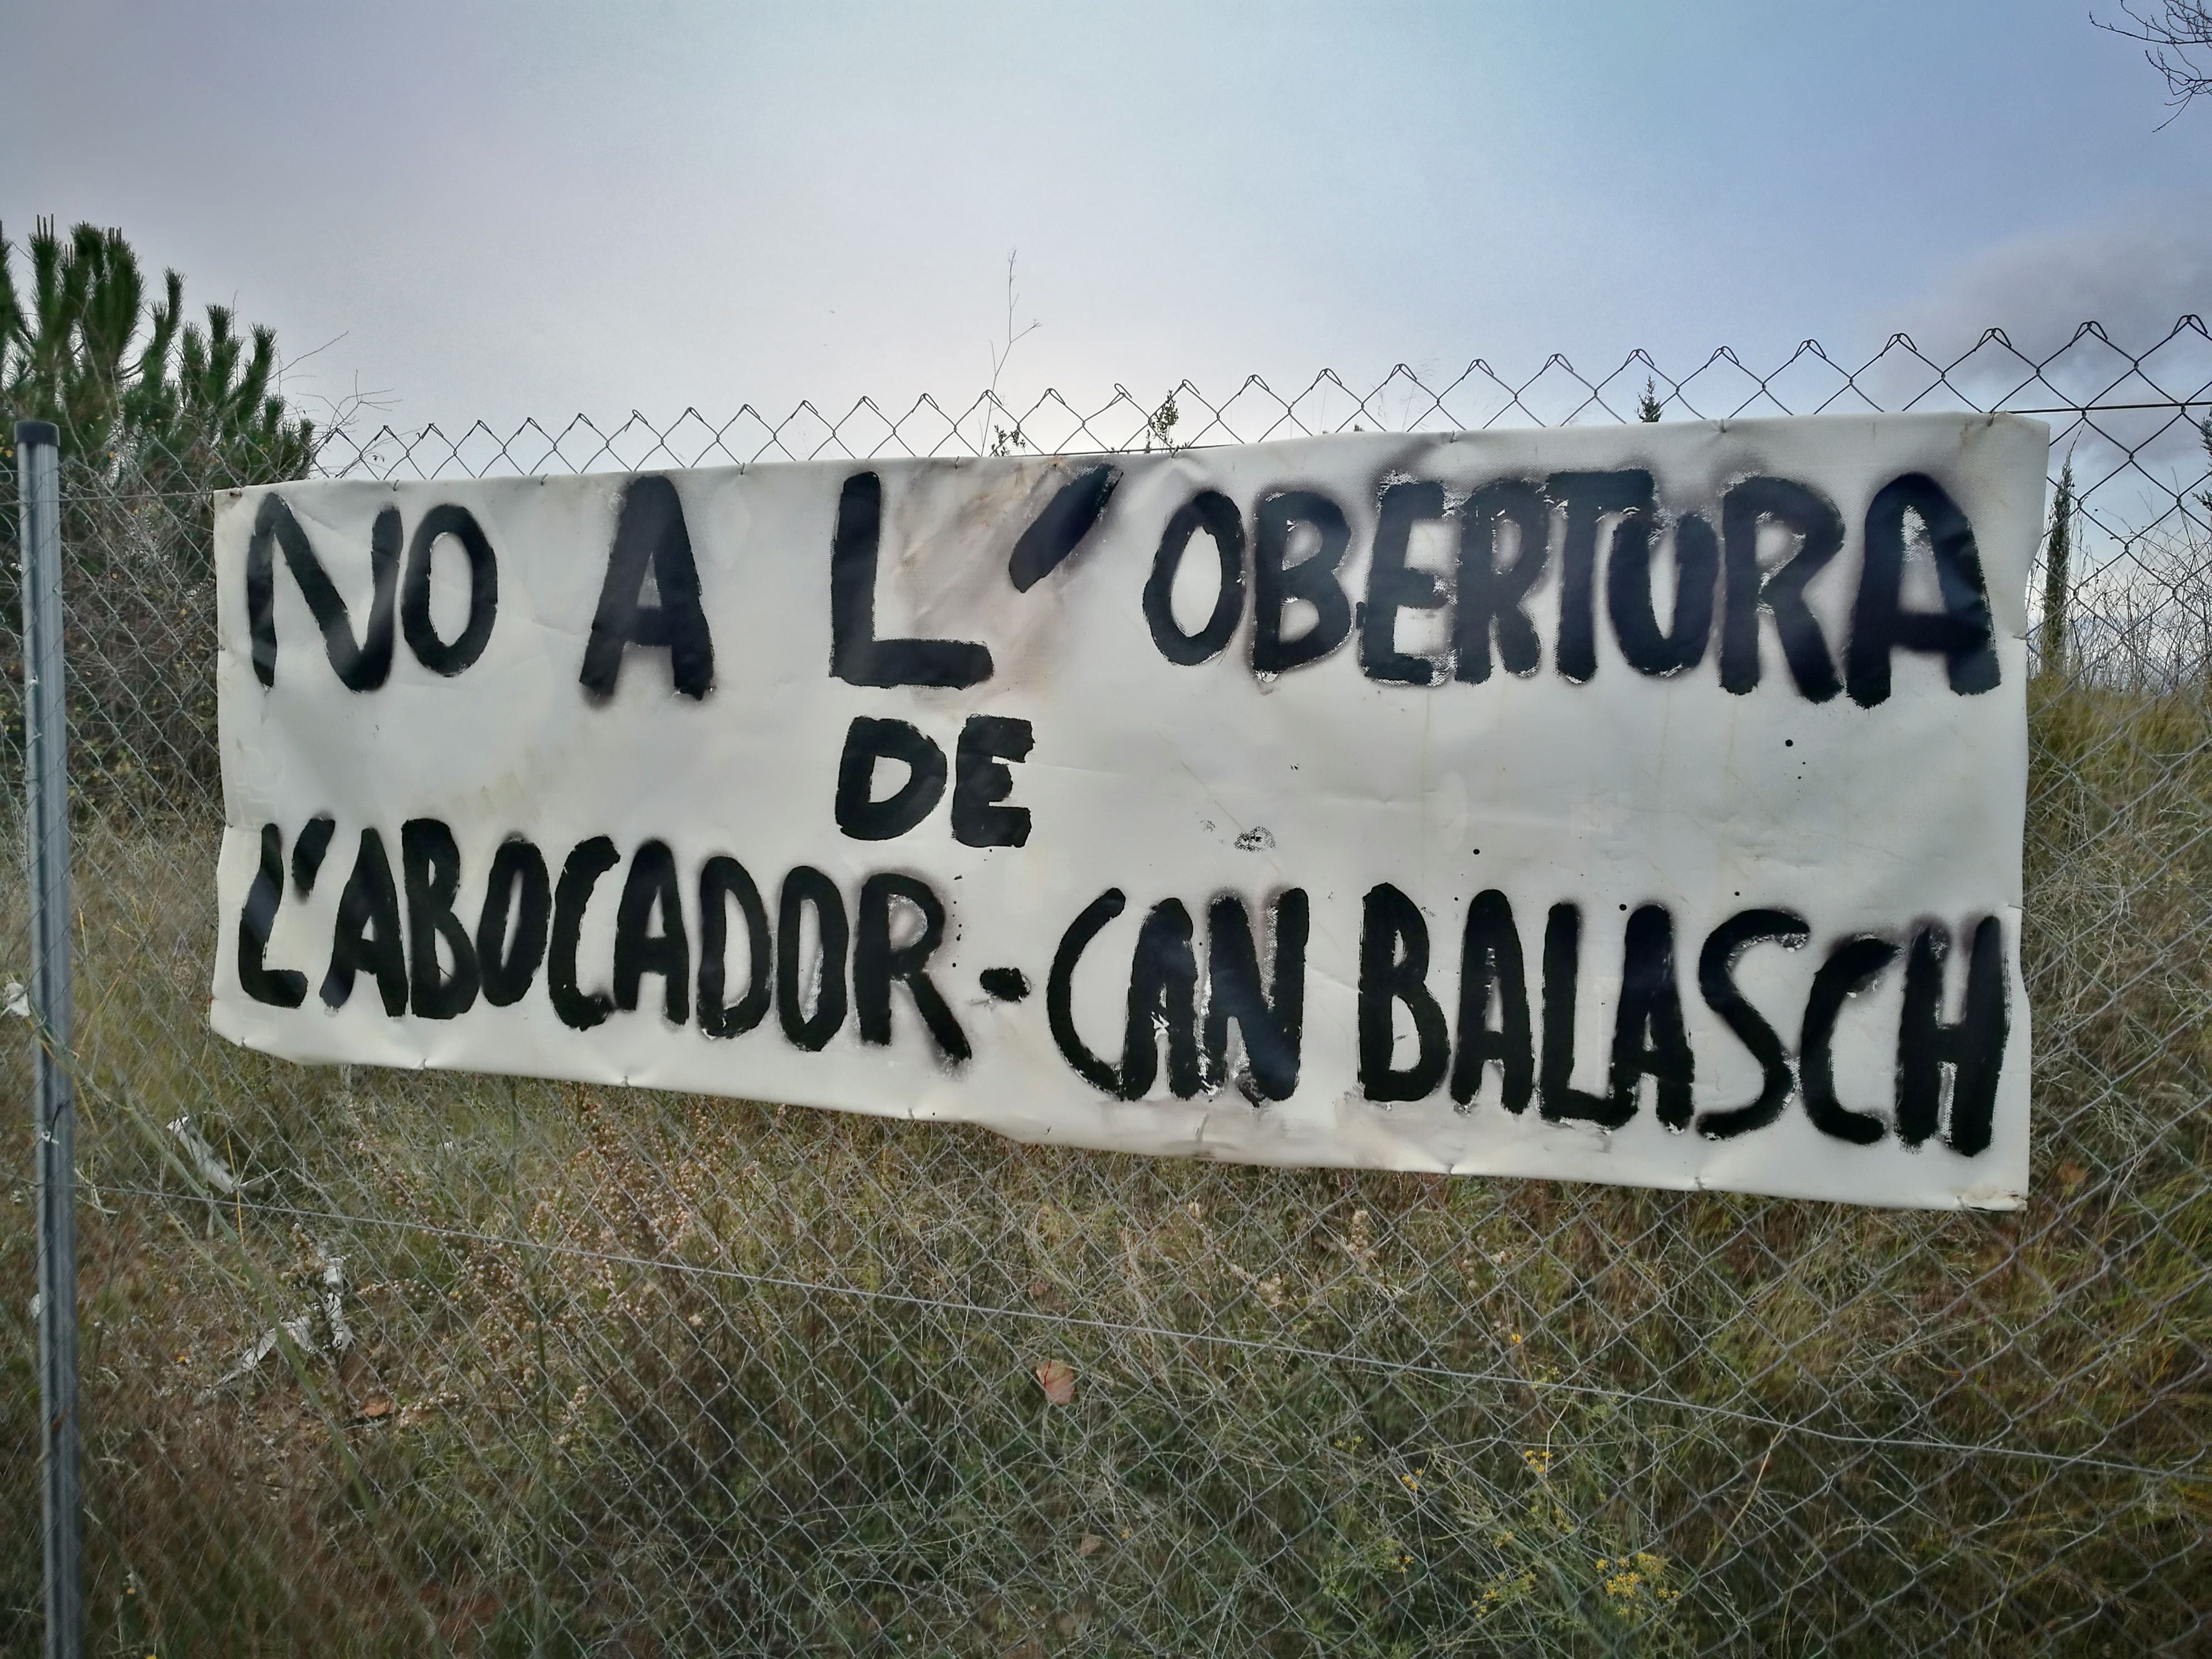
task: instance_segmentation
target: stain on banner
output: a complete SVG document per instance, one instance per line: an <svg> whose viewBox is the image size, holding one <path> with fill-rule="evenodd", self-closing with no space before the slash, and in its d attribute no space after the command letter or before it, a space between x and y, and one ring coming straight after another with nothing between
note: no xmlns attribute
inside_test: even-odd
<svg viewBox="0 0 2212 1659"><path fill-rule="evenodd" d="M1344 436L1139 456L805 463L559 479L290 484L230 493L219 502L220 722L227 808L213 1024L226 1037L291 1060L459 1068L677 1089L988 1127L1027 1141L1263 1163L1543 1176L1924 1206L2016 1206L2027 1176L2028 1016L2020 971L2027 572L2041 516L2045 428L2009 416L1886 415L1472 434Z"/></svg>

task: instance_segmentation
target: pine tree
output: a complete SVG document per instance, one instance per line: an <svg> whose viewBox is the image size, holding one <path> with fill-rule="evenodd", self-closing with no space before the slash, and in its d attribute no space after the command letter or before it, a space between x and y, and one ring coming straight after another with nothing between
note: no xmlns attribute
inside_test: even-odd
<svg viewBox="0 0 2212 1659"><path fill-rule="evenodd" d="M162 297L149 306L137 256L119 231L79 223L64 241L49 221L40 221L28 241L30 289L18 289L12 245L0 234L0 441L18 419L45 419L58 426L64 452L80 463L104 468L128 465L185 488L206 489L298 477L304 471L313 449L313 425L292 415L272 384L276 367L274 333L264 326L241 336L229 307L209 306L204 326L183 321L182 278L173 269L165 273Z"/></svg>
<svg viewBox="0 0 2212 1659"><path fill-rule="evenodd" d="M15 249L0 236L0 606L13 610L16 490L12 427L16 419L46 419L59 428L62 453L61 536L65 591L88 601L72 608L68 648L72 801L165 811L214 799L221 788L210 665L215 659L211 522L215 491L303 477L313 456L314 428L289 410L277 389L275 336L266 327L241 331L228 307L210 306L204 324L185 322L180 276L167 272L158 297L150 297L136 256L121 233L81 223L64 239L43 220L27 241L28 277L19 285ZM0 629L0 730L14 731L21 716L19 642ZM0 743L0 793L21 758Z"/></svg>
<svg viewBox="0 0 2212 1659"><path fill-rule="evenodd" d="M1645 423L1656 423L1662 419L1662 402L1656 398L1654 382L1651 377L1647 376L1646 384L1639 398L1638 409L1638 421Z"/></svg>

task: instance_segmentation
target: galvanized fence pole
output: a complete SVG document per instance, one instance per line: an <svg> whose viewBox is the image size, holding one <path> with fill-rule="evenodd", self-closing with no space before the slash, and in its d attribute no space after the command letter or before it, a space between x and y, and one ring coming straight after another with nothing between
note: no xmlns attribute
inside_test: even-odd
<svg viewBox="0 0 2212 1659"><path fill-rule="evenodd" d="M50 422L27 421L15 426L21 519L27 861L31 877L31 1010L39 1033L34 1052L39 1353L41 1384L46 1652L48 1659L76 1659L82 1651L82 1547L76 1376L76 1314L73 1089L68 1058L71 1022L68 814L62 630L58 429Z"/></svg>

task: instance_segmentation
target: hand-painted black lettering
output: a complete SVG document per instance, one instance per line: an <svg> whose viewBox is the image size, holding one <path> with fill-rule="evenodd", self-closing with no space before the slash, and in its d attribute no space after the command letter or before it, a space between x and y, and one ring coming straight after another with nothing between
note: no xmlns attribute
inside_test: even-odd
<svg viewBox="0 0 2212 1659"><path fill-rule="evenodd" d="M1722 686L1731 694L1747 695L1759 684L1762 673L1759 617L1762 611L1772 616L1787 663L1801 694L1810 702L1826 702L1841 690L1830 647L1804 597L1808 585L1842 548L1845 530L1837 508L1826 496L1802 484L1781 478L1755 476L1733 485L1723 499L1722 537L1725 575L1720 660ZM1771 520L1800 538L1796 550L1778 568L1763 574L1757 560L1760 527Z"/></svg>
<svg viewBox="0 0 2212 1659"><path fill-rule="evenodd" d="M978 977L979 985L986 995L998 1001L1017 1004L1024 1000L1030 994L1031 987L1027 975L1020 969L1009 967L994 967L981 970Z"/></svg>
<svg viewBox="0 0 2212 1659"><path fill-rule="evenodd" d="M475 1002L481 987L477 956L465 927L453 911L460 879L460 855L451 829L441 820L418 817L403 823L401 836L403 883L405 897L412 1012L420 1018L445 1020L465 1012ZM442 970L438 955L441 940L452 959L451 970Z"/></svg>
<svg viewBox="0 0 2212 1659"><path fill-rule="evenodd" d="M1614 534L1607 562L1608 610L1623 656L1640 672L1660 678L1680 673L1703 660L1711 633L1720 561L1717 543L1709 521L1696 514L1683 516L1675 525L1673 543L1674 593L1670 626L1662 630L1658 624L1652 587L1653 540L1651 516L1639 513L1623 520Z"/></svg>
<svg viewBox="0 0 2212 1659"><path fill-rule="evenodd" d="M551 912L550 886L544 859L533 842L512 836L495 850L490 867L476 938L476 950L484 998L489 1006L505 1008L520 1001L527 993L547 950Z"/></svg>
<svg viewBox="0 0 2212 1659"><path fill-rule="evenodd" d="M292 969L271 969L265 965L265 951L282 899L283 874L283 838L279 826L269 823L260 831L258 869L240 915L237 939L238 975L242 990L253 1000L275 1007L295 1008L303 1004L307 986L305 973Z"/></svg>
<svg viewBox="0 0 2212 1659"><path fill-rule="evenodd" d="M319 994L327 1007L341 1008L350 997L357 971L366 969L375 976L386 1014L396 1018L406 1010L409 989L398 897L380 834L374 828L362 830L356 860L337 905L329 966Z"/></svg>
<svg viewBox="0 0 2212 1659"><path fill-rule="evenodd" d="M953 835L962 844L972 847L1020 847L1025 844L1032 824L1028 808L1004 804L1012 793L1014 781L1006 763L1021 763L1033 749L1034 738L1030 721L1015 717L978 714L966 720L957 746L954 788L950 816Z"/></svg>
<svg viewBox="0 0 2212 1659"><path fill-rule="evenodd" d="M1996 688L2000 672L1984 574L1971 523L1948 494L1932 477L1917 472L1899 477L1881 489L1869 507L1865 529L1865 558L1847 652L1850 696L1863 707L1874 707L1890 693L1892 654L1898 648L1944 656L1952 692L1973 696ZM1924 530L1938 580L1942 609L1931 612L1905 608L1901 587L1908 548L1904 522L1908 513L1917 517Z"/></svg>
<svg viewBox="0 0 2212 1659"><path fill-rule="evenodd" d="M1119 1092L1123 1099L1139 1100L1150 1091L1158 1069L1159 1039L1166 1038L1169 1089L1179 1098L1191 1098L1204 1088L1195 1009L1198 972L1193 945L1194 925L1188 909L1178 899L1168 899L1155 906L1141 925L1132 963Z"/></svg>
<svg viewBox="0 0 2212 1659"><path fill-rule="evenodd" d="M1595 607L1595 584L1599 532L1606 518L1620 516L1613 539L1618 545L1621 527L1633 521L1646 536L1653 511L1653 480L1648 471L1628 469L1601 472L1563 472L1552 475L1545 485L1547 497L1565 509L1561 554L1560 613L1553 659L1560 676L1576 684L1588 682L1596 672Z"/></svg>
<svg viewBox="0 0 2212 1659"><path fill-rule="evenodd" d="M611 838L599 835L576 844L567 858L556 890L548 965L548 993L553 1008L564 1024L580 1031L601 1024L613 1010L613 999L604 992L586 993L580 988L578 953L586 909L598 880L619 863L621 858Z"/></svg>
<svg viewBox="0 0 2212 1659"><path fill-rule="evenodd" d="M1244 535L1241 514L1235 503L1221 493L1210 489L1201 491L1172 514L1163 534L1142 598L1142 608L1156 645L1165 659L1178 665L1194 665L1215 656L1226 646L1243 613L1244 593ZM1173 615L1172 591L1182 561L1194 534L1202 528L1213 544L1218 562L1218 585L1212 610L1206 623L1196 635L1184 635Z"/></svg>
<svg viewBox="0 0 2212 1659"><path fill-rule="evenodd" d="M794 1045L808 1052L822 1051L843 1024L848 1007L848 964L849 929L842 894L833 880L819 870L801 865L788 872L781 888L776 927L777 1012L781 1029ZM817 946L810 957L805 951L804 918L810 908L817 919Z"/></svg>
<svg viewBox="0 0 2212 1659"><path fill-rule="evenodd" d="M669 1024L682 1027L690 1020L690 964L688 937L674 854L663 842L648 839L634 853L618 905L614 942L612 991L616 1007L632 1012L640 1006L642 975L659 974L664 982L663 1012Z"/></svg>
<svg viewBox="0 0 2212 1659"><path fill-rule="evenodd" d="M400 622L410 649L425 667L443 677L458 676L481 656L493 629L498 605L498 568L494 551L474 515L465 506L443 504L432 507L418 524L410 540L400 596ZM470 599L467 619L459 637L448 646L436 633L430 606L431 566L436 542L449 535L461 545L469 568Z"/></svg>
<svg viewBox="0 0 2212 1659"><path fill-rule="evenodd" d="M1485 1070L1494 1063L1499 1070L1502 1106L1516 1115L1524 1112L1534 1091L1534 1056L1523 951L1510 902L1503 892L1493 888L1478 894L1469 905L1463 934L1456 1043L1450 1079L1451 1098L1462 1108L1469 1106L1478 1094Z"/></svg>
<svg viewBox="0 0 2212 1659"><path fill-rule="evenodd" d="M276 526L292 519L288 507L273 492L261 502L249 541L244 580L252 665L258 680L266 689L273 684L276 657L275 620L274 562ZM295 522L291 524L293 532L304 537Z"/></svg>
<svg viewBox="0 0 2212 1659"><path fill-rule="evenodd" d="M1943 1068L1951 1067L1950 1110L1943 1139L1955 1151L1970 1158L1987 1150L1992 1139L1996 1098L2009 1025L2009 997L2002 924L1995 915L1984 917L1974 927L1969 953L1963 1013L1956 1023L1943 1020L1945 963L1952 942L1941 924L1924 924L1914 936L1906 966L1897 1073L1897 1127L1900 1139L1910 1147L1922 1145L1938 1131Z"/></svg>
<svg viewBox="0 0 2212 1659"><path fill-rule="evenodd" d="M1882 1139L1887 1129L1881 1116L1845 1109L1838 1097L1832 1053L1834 1030L1847 1000L1878 979L1899 954L1896 944L1875 935L1860 935L1838 942L1816 974L1808 1000L1799 1049L1802 1090L1808 1117L1820 1132L1852 1145L1869 1146Z"/></svg>
<svg viewBox="0 0 2212 1659"><path fill-rule="evenodd" d="M1310 490L1287 490L1264 496L1256 508L1255 543L1255 617L1250 649L1250 664L1255 673L1275 675L1328 656L1346 641L1352 623L1352 609L1336 574L1349 547L1350 529L1341 507L1328 496ZM1315 608L1315 619L1304 634L1286 640L1283 634L1285 606L1291 600L1304 601ZM1318 539L1314 551L1293 564L1285 562L1294 530L1310 526Z"/></svg>
<svg viewBox="0 0 2212 1659"><path fill-rule="evenodd" d="M1396 886L1382 882L1369 890L1364 901L1357 1012L1359 1082L1364 1097L1372 1102L1418 1101L1433 1091L1443 1077L1449 1060L1449 1037L1443 1013L1426 984L1430 942L1425 919L1413 902ZM1394 1066L1395 1005L1404 1004L1414 1025L1415 1053L1409 1066Z"/></svg>
<svg viewBox="0 0 2212 1659"><path fill-rule="evenodd" d="M1437 610L1445 604L1445 594L1433 573L1407 564L1413 528L1418 523L1446 521L1443 489L1439 483L1408 481L1389 484L1382 491L1366 597L1358 607L1360 665L1369 678L1384 683L1430 686L1441 677L1439 665L1429 657L1401 653L1396 647L1396 620L1401 610Z"/></svg>
<svg viewBox="0 0 2212 1659"><path fill-rule="evenodd" d="M1674 932L1671 915L1664 907L1644 903L1632 912L1626 929L1622 985L1608 1073L1608 1085L1614 1108L1625 1119L1636 1110L1641 1078L1654 1079L1656 1115L1667 1127L1680 1131L1691 1124L1694 1060L1686 1036L1674 957Z"/></svg>
<svg viewBox="0 0 2212 1659"><path fill-rule="evenodd" d="M864 882L859 900L852 963L853 999L860 1041L882 1047L892 1041L891 988L895 982L905 983L925 1026L942 1057L957 1063L970 1059L973 1050L958 1022L927 974L927 961L943 943L947 916L943 904L926 881L900 872L878 872ZM892 944L894 901L910 908L920 917L920 931L906 944Z"/></svg>
<svg viewBox="0 0 2212 1659"><path fill-rule="evenodd" d="M701 938L697 1003L700 1028L707 1036L726 1040L757 1028L769 1009L772 995L773 954L769 916L757 884L744 866L733 858L718 854L707 859L698 879ZM746 987L735 1004L727 1002L728 901L736 900L746 930Z"/></svg>
<svg viewBox="0 0 2212 1659"><path fill-rule="evenodd" d="M914 829L934 809L944 791L948 768L942 748L908 721L862 716L850 724L840 763L835 801L836 821L842 833L857 840L877 841L894 838ZM908 768L906 778L892 795L879 800L872 796L876 763L884 757L901 762Z"/></svg>
<svg viewBox="0 0 2212 1659"><path fill-rule="evenodd" d="M1008 572L1016 592L1025 592L1064 562L1098 523L1121 476L1118 468L1103 465L1086 469L1060 488L1018 541L1010 557Z"/></svg>
<svg viewBox="0 0 2212 1659"><path fill-rule="evenodd" d="M1548 1121L1589 1121L1607 1128L1619 1128L1635 1115L1636 1104L1632 1093L1625 1103L1612 1093L1598 1094L1573 1086L1571 1081L1573 1066L1581 925L1581 908L1570 902L1553 904L1547 916L1543 953L1543 1009L1539 1077L1540 1112Z"/></svg>
<svg viewBox="0 0 2212 1659"><path fill-rule="evenodd" d="M632 646L667 650L674 690L695 700L704 699L714 684L714 647L702 603L702 589L678 491L672 480L656 475L635 477L626 490L580 674L580 682L593 702L604 702L613 696L626 652ZM642 593L649 574L658 592L658 603L645 605Z"/></svg>
<svg viewBox="0 0 2212 1659"><path fill-rule="evenodd" d="M1252 1104L1287 1099L1295 1090L1300 1069L1306 948L1310 928L1310 899L1304 889L1292 887L1278 895L1270 906L1268 928L1273 942L1269 988L1262 990L1258 947L1243 901L1232 894L1218 896L1208 909L1208 994L1204 1030L1206 1073L1209 1083L1217 1085L1227 1077L1228 1025L1234 1020L1239 1030Z"/></svg>
<svg viewBox="0 0 2212 1659"><path fill-rule="evenodd" d="M1759 1064L1762 1078L1760 1091L1747 1105L1698 1114L1695 1125L1699 1136L1721 1140L1765 1127L1778 1121L1792 1091L1794 1079L1783 1038L1735 983L1734 968L1744 951L1755 943L1773 942L1792 950L1802 948L1811 937L1806 921L1793 913L1771 908L1752 908L1727 919L1709 935L1699 954L1698 984L1705 1000Z"/></svg>
<svg viewBox="0 0 2212 1659"><path fill-rule="evenodd" d="M915 686L965 687L988 680L994 671L989 648L979 643L925 638L876 638L876 586L882 520L882 483L878 473L864 471L848 478L842 489L833 544L831 569L832 674L848 684L872 687Z"/></svg>
<svg viewBox="0 0 2212 1659"><path fill-rule="evenodd" d="M1522 606L1547 564L1552 513L1548 503L1533 483L1507 478L1481 486L1462 504L1454 621L1455 678L1463 683L1485 683L1491 675L1493 629L1498 661L1510 672L1522 677L1534 673L1540 663L1540 635ZM1498 566L1499 532L1508 523L1517 532L1517 546L1510 565Z"/></svg>
<svg viewBox="0 0 2212 1659"><path fill-rule="evenodd" d="M246 556L246 585L252 661L257 677L264 688L274 684L277 645L275 625L274 552L278 546L324 638L327 656L341 683L351 691L369 691L382 686L388 676L393 655L393 605L399 561L401 520L397 507L381 509L374 521L369 542L373 598L361 641L355 641L347 607L301 526L281 495L264 495L257 512Z"/></svg>
<svg viewBox="0 0 2212 1659"><path fill-rule="evenodd" d="M1076 1030L1073 1012L1073 979L1084 953L1098 933L1121 914L1127 901L1121 889L1109 888L1088 905L1067 927L1055 951L1048 980L1047 1005L1048 1026L1060 1053L1079 1076L1105 1094L1118 1096L1121 1093L1119 1071L1091 1049Z"/></svg>
<svg viewBox="0 0 2212 1659"><path fill-rule="evenodd" d="M291 860L291 876L295 892L302 898L311 896L335 831L335 819L325 814L309 819L295 842Z"/></svg>

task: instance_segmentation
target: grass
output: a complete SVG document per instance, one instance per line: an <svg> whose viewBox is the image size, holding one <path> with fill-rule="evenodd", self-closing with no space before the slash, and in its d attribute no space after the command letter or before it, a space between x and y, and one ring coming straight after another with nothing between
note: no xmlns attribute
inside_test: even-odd
<svg viewBox="0 0 2212 1659"><path fill-rule="evenodd" d="M2204 1174L2212 1030L2212 723L2203 693L2109 693L2042 682L2033 692L2027 955L2039 1050L2033 1199L2015 1216L1893 1213L1727 1195L1158 1162L1012 1146L984 1133L690 1097L463 1077L290 1068L208 1034L210 822L88 817L80 827L83 1370L92 1652L117 1655L715 1653L1759 1654L2187 1650L2212 1614L2200 1553L2212 1516L2212 1181ZM0 1304L0 1488L17 1517L0 1553L0 1649L27 1650L38 1629L35 1401L27 1308ZM309 1309L328 1254L345 1259L352 1353L275 1355L247 1380L216 1386L257 1332ZM183 1175L164 1124L185 1113L252 1189L210 1204ZM29 1194L16 1187L0 1276L30 1281ZM1055 1359L1075 1371L1073 1402L1048 1403L1033 1369ZM19 882L0 927L9 975L22 977ZM21 1099L28 1056L18 1041L3 1060Z"/></svg>

